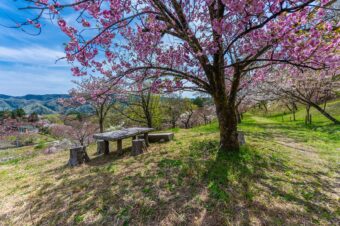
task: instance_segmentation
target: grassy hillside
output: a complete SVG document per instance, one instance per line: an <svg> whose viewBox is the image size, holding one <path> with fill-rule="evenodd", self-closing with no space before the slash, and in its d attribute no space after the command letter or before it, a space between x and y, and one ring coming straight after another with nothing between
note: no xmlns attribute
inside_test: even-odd
<svg viewBox="0 0 340 226"><path fill-rule="evenodd" d="M286 109L280 109L280 112L269 113L268 117L269 117L274 120L280 122L290 122L294 119L293 118L292 114L287 113L289 111ZM312 108L311 109L310 114L311 112L313 124L318 126L322 125L326 125L330 124L330 121L318 111L316 109ZM340 120L340 99L338 99L328 103L326 106L326 111L334 117ZM299 109L297 113L296 114L296 121L291 123L298 124L303 124L304 122L305 116L306 114L305 107L301 105L297 108ZM285 111L286 113L282 113L282 111ZM278 109L275 110L278 111Z"/></svg>
<svg viewBox="0 0 340 226"><path fill-rule="evenodd" d="M298 103L298 110L295 115L296 117L296 121L293 121L293 116L286 107L282 106L274 105L269 106L267 114L263 109L261 110L257 108L251 110L251 114L260 115L265 117L270 118L278 122L285 122L283 123L289 122L295 124L304 124L306 113L305 106ZM326 106L326 111L331 115L340 121L340 98L330 101ZM330 124L330 121L318 111L311 106L310 112L312 116L313 125L318 126L326 125ZM319 105L322 107L324 105Z"/></svg>
<svg viewBox="0 0 340 226"><path fill-rule="evenodd" d="M340 126L327 125L321 121L322 126L310 128L298 123L283 123L277 118L268 118L247 114L239 129L245 132L247 144L238 154L218 154L218 125L214 124L188 130L176 129L174 142L159 144L152 144L147 153L134 157L129 152L130 140L124 140L125 154L119 157L113 150L109 156L95 156L95 146L89 146L89 153L92 160L89 164L74 168L65 167L69 155L67 151L49 155L42 154L41 151L28 148L15 149L5 154L14 158L0 164L0 222L11 225L27 224L32 225L42 224L53 225L186 225L262 225L298 225L305 224L336 225L340 219L339 196L339 170ZM113 142L110 149L115 149Z"/></svg>

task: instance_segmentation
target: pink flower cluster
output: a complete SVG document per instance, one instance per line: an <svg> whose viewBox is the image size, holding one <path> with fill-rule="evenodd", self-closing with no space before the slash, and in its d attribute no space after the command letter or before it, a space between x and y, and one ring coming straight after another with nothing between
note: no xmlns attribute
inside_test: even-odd
<svg viewBox="0 0 340 226"><path fill-rule="evenodd" d="M256 1L240 0L207 0L159 1L103 0L85 1L73 0L73 9L77 12L81 12L79 19L72 24L67 24L62 15L62 5L47 1L37 0L40 4L49 4L52 13L58 12L58 26L71 39L65 48L68 62L81 65L72 68L72 73L76 76L82 76L91 73L99 73L107 77L117 76L124 73L126 79L140 81L151 76L157 78L153 84L155 90L163 88L170 91L183 86L183 80L207 90L206 83L212 83L208 74L217 67L222 68L227 82L231 80L232 76L236 71L235 67L242 67L242 73L251 75L249 81L259 82L264 81L268 72L274 67L295 71L296 67L334 70L339 66L340 58L339 54L340 32L336 31L339 26L335 20L328 19L330 12L322 7L330 3L330 0L315 1L299 0L260 0ZM223 14L218 14L217 8L223 9Z"/></svg>

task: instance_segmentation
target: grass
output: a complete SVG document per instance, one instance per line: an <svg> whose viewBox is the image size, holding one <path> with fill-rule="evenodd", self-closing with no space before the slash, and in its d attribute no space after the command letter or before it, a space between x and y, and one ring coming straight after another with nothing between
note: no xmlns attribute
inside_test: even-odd
<svg viewBox="0 0 340 226"><path fill-rule="evenodd" d="M286 108L285 112L282 112L282 108L281 106L280 111L276 110L275 111L267 113L270 115L263 115L267 117L281 123L295 124L300 125L304 125L304 121L306 112L305 113L305 108L302 104L298 106L299 110L296 113L296 121L293 121L293 115L289 113L289 112ZM320 126L329 126L330 122L327 118L320 113L320 112L313 108L310 109L310 114L312 115L312 119L313 123L309 126L311 127ZM340 120L340 99L335 99L337 100L330 101L326 106L326 111L334 117L339 120Z"/></svg>
<svg viewBox="0 0 340 226"><path fill-rule="evenodd" d="M47 155L42 153L39 148L29 147L0 152L0 156L13 156L12 160L0 164L0 222L6 225L38 225L42 224L55 225L303 225L336 225L340 219L339 196L339 154L340 141L338 137L340 127L336 127L316 120L315 126L311 127L298 122L281 122L278 117L264 117L247 114L239 128L245 133L247 145L242 148L239 153L218 153L218 125L214 123L188 130L176 128L174 141L160 144L152 144L147 152L138 156L131 156L129 150L131 140L124 140L125 153L119 156L113 150L109 156L95 156L95 145L89 146L90 163L76 168L65 167L69 155L68 151Z"/></svg>

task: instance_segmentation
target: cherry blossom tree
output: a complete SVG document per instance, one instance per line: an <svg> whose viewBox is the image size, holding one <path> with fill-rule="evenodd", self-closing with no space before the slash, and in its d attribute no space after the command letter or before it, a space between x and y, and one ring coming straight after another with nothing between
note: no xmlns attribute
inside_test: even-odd
<svg viewBox="0 0 340 226"><path fill-rule="evenodd" d="M111 81L102 77L97 77L91 76L90 78L84 79L80 82L75 82L77 86L69 91L71 98L63 99L59 101L66 106L80 106L86 104L91 105L95 111L98 121L100 132L104 132L104 125L105 119L107 115L113 106L123 93L120 80L115 81Z"/></svg>
<svg viewBox="0 0 340 226"><path fill-rule="evenodd" d="M73 130L71 126L69 126L62 124L51 124L48 129L49 129L49 133L53 136L57 138L65 138L65 137L69 139L71 137L73 137Z"/></svg>
<svg viewBox="0 0 340 226"><path fill-rule="evenodd" d="M298 110L297 101L293 98L286 97L281 100L282 104L286 107L293 116L293 121L296 121L296 113Z"/></svg>
<svg viewBox="0 0 340 226"><path fill-rule="evenodd" d="M98 130L98 126L97 126L89 121L83 120L73 120L66 122L66 125L71 126L73 130L73 131L71 134L72 139L76 141L82 146L86 146L93 142L93 136Z"/></svg>
<svg viewBox="0 0 340 226"><path fill-rule="evenodd" d="M59 27L70 39L65 48L67 60L74 65L72 71L74 75L80 76L97 72L109 77L140 80L140 76L157 78L153 84L153 88L165 87L169 90L181 89L189 89L210 94L214 101L219 124L221 149L226 150L239 150L239 145L237 137L236 98L245 75L251 75L252 80L264 80L270 66L275 65L282 69L303 70L307 68L316 70L326 68L330 70L336 68L339 61L339 23L337 15L332 11L334 0L261 0L257 1L239 0L136 0L75 0L67 1L45 0L24 0L29 4L25 9L36 10L37 16L26 21L22 25L31 25L37 29L41 29L41 18L47 14L57 19ZM74 22L64 19L72 10L79 15Z"/></svg>
<svg viewBox="0 0 340 226"><path fill-rule="evenodd" d="M306 109L306 124L311 124L310 108L312 107L318 111L328 119L336 124L340 124L339 120L338 120L327 112L326 110L319 105L329 97L334 91L334 87L335 83L334 79L336 75L331 73L327 73L321 74L310 70L303 73L297 74L284 73L283 72L284 76L278 77L275 73L283 73L281 72L274 72L271 75L263 85L263 93L270 93L275 95L279 99L283 99L290 102L294 101L305 105ZM296 108L296 105L291 105L291 108Z"/></svg>
<svg viewBox="0 0 340 226"><path fill-rule="evenodd" d="M202 120L205 126L206 125L208 124L211 123L212 119L213 119L215 114L214 109L211 109L211 106L205 106L201 107L196 111L198 115Z"/></svg>
<svg viewBox="0 0 340 226"><path fill-rule="evenodd" d="M63 138L70 139L78 145L83 146L88 146L93 140L93 134L99 129L97 128L99 127L87 120L81 119L77 119L65 118L64 120L64 124L54 124L49 127L49 131L51 135L56 137L59 138Z"/></svg>

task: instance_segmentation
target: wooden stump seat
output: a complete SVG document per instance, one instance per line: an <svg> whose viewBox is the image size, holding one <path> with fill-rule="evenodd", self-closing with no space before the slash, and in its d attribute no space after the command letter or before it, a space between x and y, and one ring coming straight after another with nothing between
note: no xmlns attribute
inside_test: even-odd
<svg viewBox="0 0 340 226"><path fill-rule="evenodd" d="M73 167L74 166L80 165L84 163L85 162L89 162L90 160L86 151L86 147L81 146L79 147L71 148L70 151L70 158L68 164L68 165Z"/></svg>
<svg viewBox="0 0 340 226"><path fill-rule="evenodd" d="M144 139L134 139L136 140L132 140L132 155L137 155L141 154L146 151L147 151L147 147Z"/></svg>

